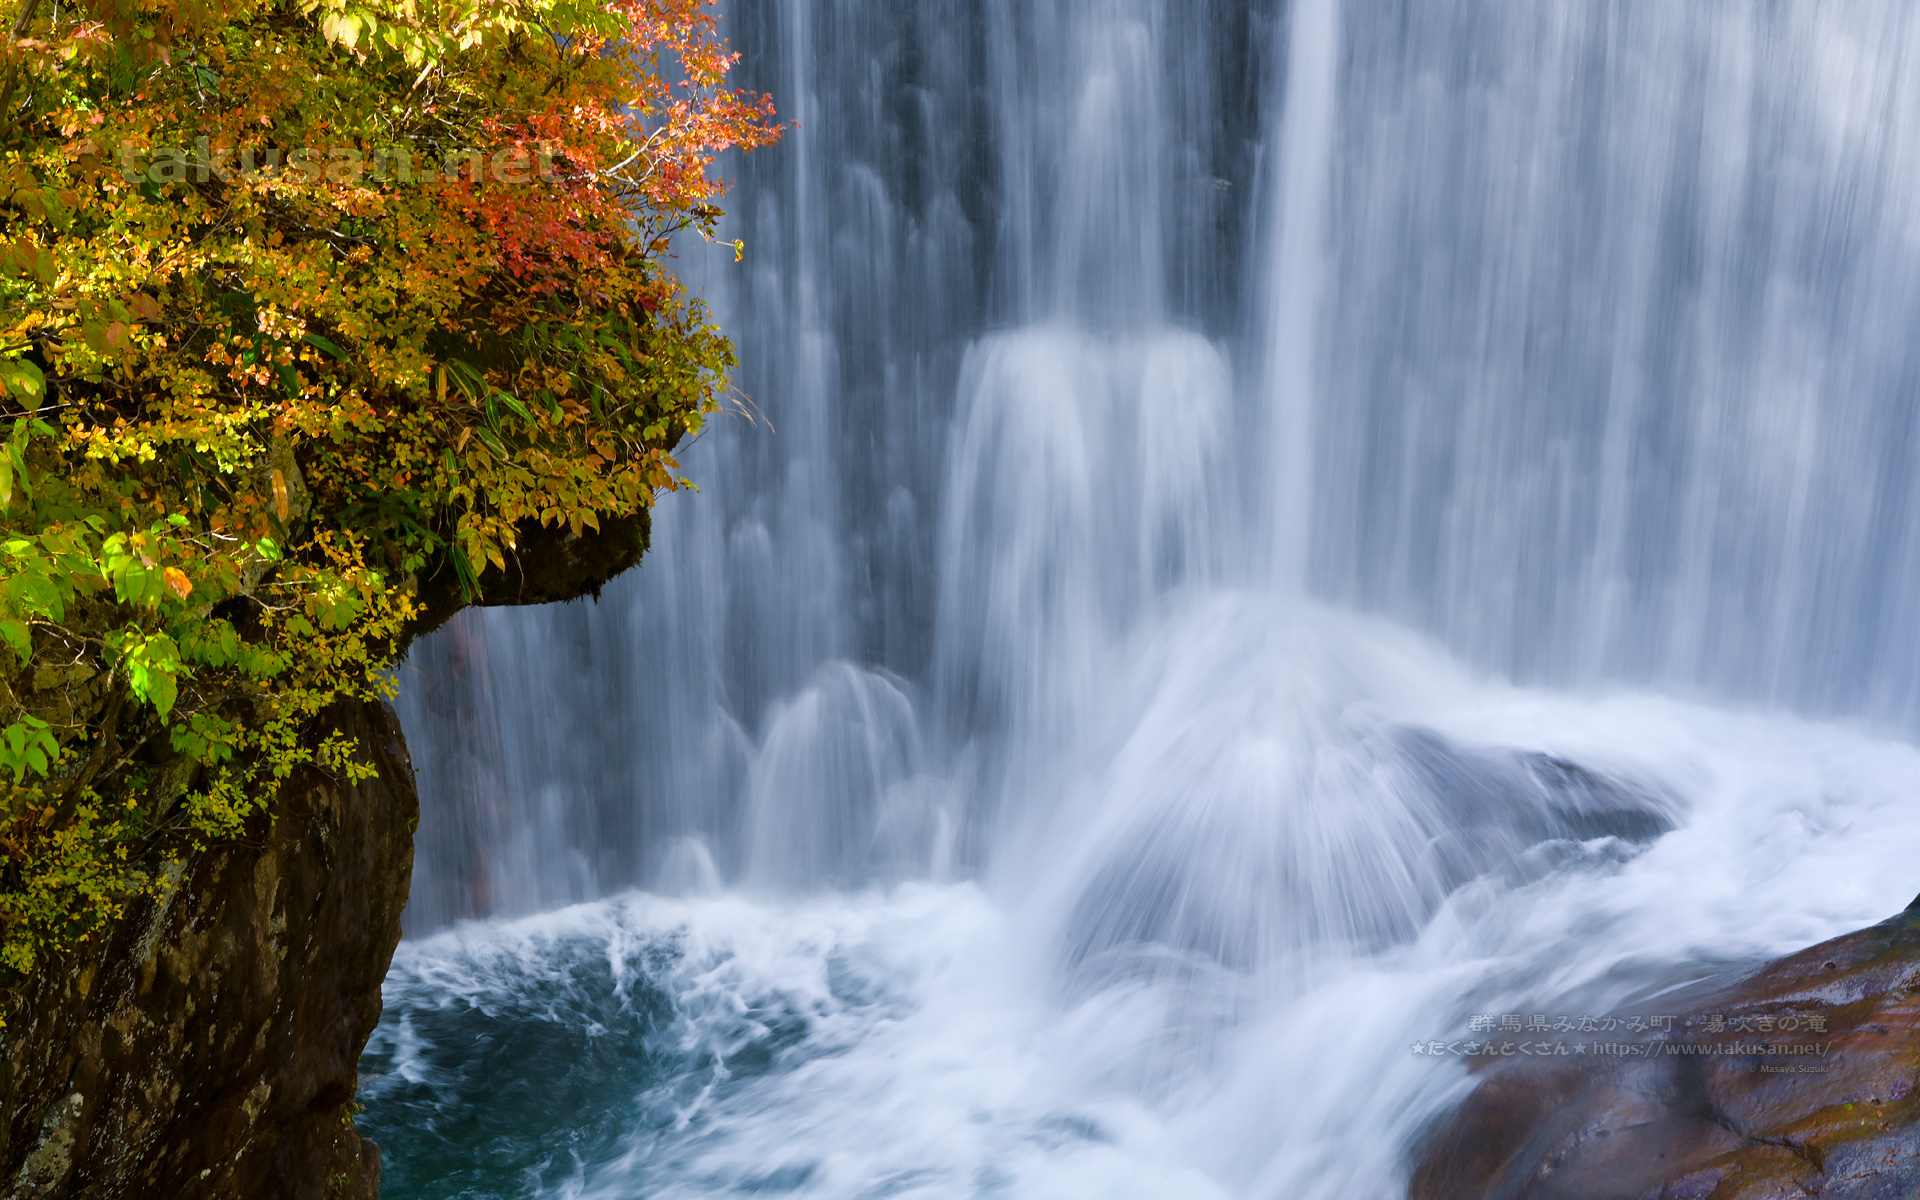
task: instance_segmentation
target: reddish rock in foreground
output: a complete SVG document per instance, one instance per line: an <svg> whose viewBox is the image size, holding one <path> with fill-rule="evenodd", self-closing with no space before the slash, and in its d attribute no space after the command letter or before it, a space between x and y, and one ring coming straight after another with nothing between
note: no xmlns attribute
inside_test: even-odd
<svg viewBox="0 0 1920 1200"><path fill-rule="evenodd" d="M1693 1024L1639 1040L1648 1056L1617 1059L1500 1060L1477 1090L1429 1136L1419 1153L1409 1190L1410 1200L1861 1200L1913 1200L1920 1192L1920 905L1889 920L1769 964L1730 985L1692 994L1683 1007ZM1811 1014L1823 1018L1827 1032L1751 1033ZM1798 1053L1741 1054L1756 1042L1797 1047ZM1705 1033L1707 1013L1724 1016L1727 1031Z"/></svg>

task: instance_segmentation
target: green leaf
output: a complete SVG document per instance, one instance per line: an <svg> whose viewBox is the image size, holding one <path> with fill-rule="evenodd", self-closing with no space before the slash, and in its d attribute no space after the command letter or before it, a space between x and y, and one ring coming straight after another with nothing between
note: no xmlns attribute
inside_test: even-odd
<svg viewBox="0 0 1920 1200"><path fill-rule="evenodd" d="M456 548L449 556L463 600L470 602L476 599L480 593L473 565L469 560L467 553Z"/></svg>
<svg viewBox="0 0 1920 1200"><path fill-rule="evenodd" d="M124 603L153 607L157 605L165 590L164 580L161 572L129 563L118 579L117 598Z"/></svg>
<svg viewBox="0 0 1920 1200"><path fill-rule="evenodd" d="M44 574L23 572L7 582L7 592L16 610L61 621L64 616L64 608L60 588Z"/></svg>
<svg viewBox="0 0 1920 1200"><path fill-rule="evenodd" d="M5 644L16 653L23 665L31 659L31 636L29 628L25 622L15 619L0 619L0 640L4 640Z"/></svg>
<svg viewBox="0 0 1920 1200"><path fill-rule="evenodd" d="M21 720L10 725L0 732L0 769L13 770L15 785L20 784L29 767L44 777L58 758L60 747L47 722L27 714Z"/></svg>
<svg viewBox="0 0 1920 1200"><path fill-rule="evenodd" d="M533 419L530 412L521 401L509 393L501 392L498 396L499 401L504 404L510 409L529 422Z"/></svg>
<svg viewBox="0 0 1920 1200"><path fill-rule="evenodd" d="M230 622L222 619L186 623L177 631L182 661L217 667L233 665L241 659L241 648L237 634Z"/></svg>
<svg viewBox="0 0 1920 1200"><path fill-rule="evenodd" d="M33 490L21 445L15 444L7 447L6 454L12 473L20 491L30 500L33 496Z"/></svg>
<svg viewBox="0 0 1920 1200"><path fill-rule="evenodd" d="M303 336L304 341L329 354L337 360L344 362L348 360L348 355L340 346L319 334L309 333Z"/></svg>
<svg viewBox="0 0 1920 1200"><path fill-rule="evenodd" d="M0 362L0 383L4 383L7 391L37 405L44 400L46 393L46 379L40 367L22 358Z"/></svg>
<svg viewBox="0 0 1920 1200"><path fill-rule="evenodd" d="M155 707L161 720L166 721L177 699L177 681L171 673L156 671L151 674L145 698Z"/></svg>
<svg viewBox="0 0 1920 1200"><path fill-rule="evenodd" d="M157 711L162 721L166 721L177 698L178 692L176 676L183 668L177 645L169 635L157 634L147 638L136 640L124 647L130 687L136 697L151 704Z"/></svg>
<svg viewBox="0 0 1920 1200"><path fill-rule="evenodd" d="M175 750L206 763L216 764L233 758L237 731L233 724L214 714L202 712L192 714L188 721L169 730L170 739Z"/></svg>

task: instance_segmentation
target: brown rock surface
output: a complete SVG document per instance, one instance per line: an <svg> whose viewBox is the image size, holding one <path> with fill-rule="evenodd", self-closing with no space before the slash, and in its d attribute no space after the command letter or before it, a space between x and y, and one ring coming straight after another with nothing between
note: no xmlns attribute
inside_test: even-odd
<svg viewBox="0 0 1920 1200"><path fill-rule="evenodd" d="M564 528L547 528L530 521L520 523L516 531L516 548L503 574L487 578L485 606L524 606L566 602L589 595L597 599L606 582L638 564L650 544L651 516L644 510L630 517L603 519L599 530L576 535ZM423 610L411 634L416 638L437 629L467 605L449 568L419 582L418 598Z"/></svg>
<svg viewBox="0 0 1920 1200"><path fill-rule="evenodd" d="M400 917L409 893L419 806L410 761L397 718L384 704L341 704L310 735L317 740L336 728L356 737L380 772L365 784L349 785L311 768L283 785L270 820L259 818L241 843L217 847L187 863L167 903L135 905L106 933L9 996L0 1041L0 1200L373 1200L379 1189L379 1150L351 1127L358 1058L380 1014L380 987L401 933ZM645 512L583 536L524 526L507 579L491 584L487 604L518 605L564 601L590 594L639 561L648 543ZM447 574L420 583L425 613L411 635L423 636L465 605Z"/></svg>
<svg viewBox="0 0 1920 1200"><path fill-rule="evenodd" d="M1845 1200L1914 1200L1920 1189L1920 901L1896 918L1768 964L1733 983L1698 990L1668 1009L1691 1019L1668 1034L1640 1036L1646 1056L1615 1058L1501 1059L1463 1105L1432 1131L1418 1155L1409 1191L1411 1200ZM1757 1045L1799 1048L1783 1054L1741 1053ZM1708 1014L1719 1014L1729 1029L1709 1033ZM1825 1034L1805 1029L1809 1017L1824 1019ZM1789 1015L1803 1028L1790 1034L1779 1029Z"/></svg>
<svg viewBox="0 0 1920 1200"><path fill-rule="evenodd" d="M378 1195L379 1155L350 1125L358 1055L380 1014L380 987L397 941L410 878L417 799L398 720L384 704L350 704L331 710L326 725L355 737L381 773L355 786L308 767L283 785L273 821L257 817L245 842L212 850L186 868L170 900L135 906L105 940L32 982L1 1033L0 1181L9 1200L65 1198L368 1198Z"/></svg>

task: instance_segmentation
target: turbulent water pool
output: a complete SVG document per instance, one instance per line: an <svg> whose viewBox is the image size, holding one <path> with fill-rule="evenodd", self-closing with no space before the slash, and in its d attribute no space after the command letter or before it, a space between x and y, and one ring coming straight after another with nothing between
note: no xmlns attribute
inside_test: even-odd
<svg viewBox="0 0 1920 1200"><path fill-rule="evenodd" d="M465 613L412 652L400 698L423 798L413 899L365 1072L363 1125L384 1147L388 1197L1004 1197L1022 1200L1389 1200L1402 1194L1409 1146L1470 1082L1458 1058L1421 1052L1494 1019L1648 1017L1669 988L1885 918L1920 889L1920 207L1920 4L1890 0L728 0L743 85L772 92L792 130L739 164L724 235L748 250L682 244L676 265L740 348L741 411L718 416L683 458L701 492L662 498L646 562L589 606Z"/></svg>
<svg viewBox="0 0 1920 1200"><path fill-rule="evenodd" d="M1191 800L1118 787L1088 800L1091 815L1040 823L1020 867L980 882L918 883L805 897L635 892L516 920L472 921L402 945L386 988L386 1013L364 1061L362 1128L384 1146L388 1197L704 1197L743 1194L934 1198L1394 1197L1421 1122L1463 1094L1465 1060L1415 1053L1425 1042L1461 1039L1477 1013L1656 1015L1662 990L1713 969L1767 958L1882 917L1906 903L1920 855L1920 752L1845 730L1626 695L1593 701L1470 684L1428 660L1428 710L1394 709L1337 695L1327 728L1301 729L1297 685L1234 705L1261 715L1206 730L1215 763L1250 754L1317 779L1293 816L1317 869L1321 916L1302 926L1302 877L1249 867L1224 835L1258 836L1268 795L1238 813L1194 814ZM1401 848L1408 815L1390 801L1441 806L1453 831L1474 826L1462 802L1510 805L1513 814L1657 812L1657 823L1623 820L1618 833L1525 827L1488 836L1496 861L1467 860L1402 922L1381 919L1395 866L1446 858L1438 833L1417 853ZM1189 909L1183 924L1136 877L1169 840L1184 872L1163 882ZM1120 751L1193 765L1148 723ZM1337 895L1356 913L1339 938L1322 927ZM1150 938L1106 928L1128 916L1157 923ZM1181 831L1182 820L1221 823L1222 839Z"/></svg>

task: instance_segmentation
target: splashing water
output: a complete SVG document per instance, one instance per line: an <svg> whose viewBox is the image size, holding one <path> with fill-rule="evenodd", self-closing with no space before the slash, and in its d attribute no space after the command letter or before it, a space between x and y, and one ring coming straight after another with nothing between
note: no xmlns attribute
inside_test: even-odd
<svg viewBox="0 0 1920 1200"><path fill-rule="evenodd" d="M1920 752L1830 727L1719 712L1636 694L1587 701L1476 683L1408 636L1324 611L1297 612L1298 632L1276 645L1267 605L1217 596L1190 614L1180 642L1161 647L1162 686L1145 705L1114 704L1108 764L1018 838L988 883L914 884L806 899L637 893L517 921L471 924L404 944L388 986L388 1013L369 1053L365 1125L391 1154L389 1194L686 1197L760 1191L825 1196L1392 1196L1409 1136L1467 1086L1464 1066L1410 1054L1413 1043L1459 1038L1475 1012L1623 1012L1714 967L1751 962L1866 923L1901 899L1920 840ZM1251 687L1220 695L1221 663Z"/></svg>
<svg viewBox="0 0 1920 1200"><path fill-rule="evenodd" d="M739 0L729 15L750 75L803 123L780 150L745 163L734 218L756 253L741 277L688 251L685 264L742 346L742 382L772 426L723 423L689 457L704 492L661 505L649 562L595 608L468 614L416 652L403 705L425 796L416 891L362 1092L395 1197L1396 1197L1418 1131L1471 1086L1461 1060L1413 1053L1483 1014L1653 1012L1663 991L1879 920L1919 890L1914 611L1920 610L1912 388L1920 376L1920 218L1912 210L1920 12L1891 0L1519 5L1486 0Z"/></svg>

